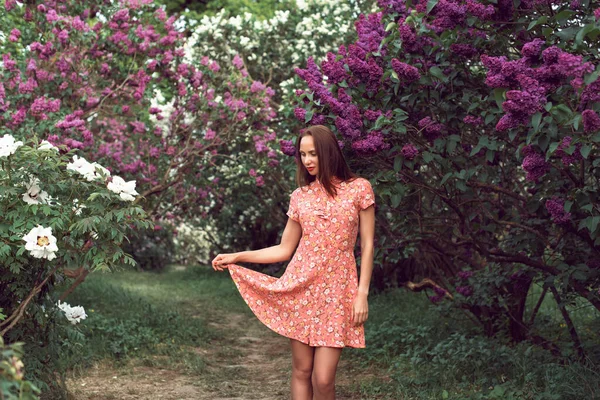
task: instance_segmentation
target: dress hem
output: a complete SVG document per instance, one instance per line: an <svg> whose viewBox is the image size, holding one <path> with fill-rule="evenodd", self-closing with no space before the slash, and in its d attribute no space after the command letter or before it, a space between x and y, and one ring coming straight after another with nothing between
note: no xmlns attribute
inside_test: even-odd
<svg viewBox="0 0 600 400"><path fill-rule="evenodd" d="M306 344L312 347L320 347L343 348L358 348L356 349L366 348L365 344L364 346L346 345L342 346L336 345L314 345L310 344L310 340L306 341L306 340L290 336L289 334L280 332L272 327L264 321L262 320L260 316L256 314L246 299L241 293L240 288L236 280L233 275L234 274L233 270L237 268L245 268L237 265L233 264L229 266L228 270L232 279L238 290L238 292L244 301L259 321L268 328L272 331L280 335L290 339L296 340L304 344Z"/></svg>

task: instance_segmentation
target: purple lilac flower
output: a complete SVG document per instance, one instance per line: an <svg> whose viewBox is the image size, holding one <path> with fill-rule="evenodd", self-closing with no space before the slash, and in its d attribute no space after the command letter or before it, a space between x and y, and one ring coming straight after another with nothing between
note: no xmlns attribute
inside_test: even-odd
<svg viewBox="0 0 600 400"><path fill-rule="evenodd" d="M294 144L292 141L283 139L279 141L280 145L280 148L283 153L289 156L295 156L296 154L296 149Z"/></svg>
<svg viewBox="0 0 600 400"><path fill-rule="evenodd" d="M405 82L410 83L416 81L420 78L420 74L417 68L402 62L394 58L391 62L393 70L397 73L399 78Z"/></svg>
<svg viewBox="0 0 600 400"><path fill-rule="evenodd" d="M211 140L215 138L216 136L216 132L213 130L209 128L208 128L205 133L205 136L204 136L206 140Z"/></svg>
<svg viewBox="0 0 600 400"><path fill-rule="evenodd" d="M452 29L464 23L466 17L467 7L453 0L440 0L432 11L432 13L435 17L431 23L431 28L438 34L446 30Z"/></svg>
<svg viewBox="0 0 600 400"><path fill-rule="evenodd" d="M256 177L255 178L255 182L257 187L261 187L265 185L263 176L258 176Z"/></svg>
<svg viewBox="0 0 600 400"><path fill-rule="evenodd" d="M364 113L365 118L370 121L376 121L382 114L382 112L378 110L366 110Z"/></svg>
<svg viewBox="0 0 600 400"><path fill-rule="evenodd" d="M9 37L9 41L13 42L17 42L19 39L21 35L21 32L17 29L15 28L11 30Z"/></svg>
<svg viewBox="0 0 600 400"><path fill-rule="evenodd" d="M469 44L463 44L455 43L450 46L450 51L455 54L462 57L467 58L472 58L477 55L479 54L479 50L475 47Z"/></svg>
<svg viewBox="0 0 600 400"><path fill-rule="evenodd" d="M343 81L347 78L347 73L344 68L344 64L343 59L336 61L336 55L328 51L327 56L327 60L323 61L321 65L323 73L327 76L329 81L333 84L337 84ZM345 53L345 48L342 48L342 52Z"/></svg>
<svg viewBox="0 0 600 400"><path fill-rule="evenodd" d="M473 271L468 271L468 270L466 271L460 271L458 272L458 276L462 279L467 279L473 276Z"/></svg>
<svg viewBox="0 0 600 400"><path fill-rule="evenodd" d="M571 213L566 212L564 208L564 200L556 197L552 197L554 198L547 200L545 205L547 210L550 214L553 221L557 224L561 224L568 223L571 218Z"/></svg>
<svg viewBox="0 0 600 400"><path fill-rule="evenodd" d="M386 33L382 22L383 12L379 12L377 13L373 13L365 17L363 13L355 23L356 31L358 35L358 41L355 43L367 52L378 52L381 41L386 37L388 33Z"/></svg>
<svg viewBox="0 0 600 400"><path fill-rule="evenodd" d="M491 18L495 12L494 6L490 4L486 6L474 0L467 0L466 3L467 12L473 15L481 20L487 20Z"/></svg>
<svg viewBox="0 0 600 400"><path fill-rule="evenodd" d="M600 258L592 258L588 260L587 265L588 267L596 269L600 269Z"/></svg>
<svg viewBox="0 0 600 400"><path fill-rule="evenodd" d="M295 108L294 110L294 114L296 117L300 122L304 122L307 111L305 109L301 108Z"/></svg>
<svg viewBox="0 0 600 400"><path fill-rule="evenodd" d="M233 57L232 63L237 69L241 69L245 66L244 65L242 58L237 54Z"/></svg>
<svg viewBox="0 0 600 400"><path fill-rule="evenodd" d="M314 114L310 122L310 125L323 125L326 123L327 119L325 115L318 114Z"/></svg>
<svg viewBox="0 0 600 400"><path fill-rule="evenodd" d="M409 143L410 144L405 144L401 150L401 153L405 158L409 160L413 160L419 153L418 149L413 145Z"/></svg>
<svg viewBox="0 0 600 400"><path fill-rule="evenodd" d="M571 146L572 138L569 136L565 136L562 141L557 148L556 155L561 158L564 166L568 166L577 162L582 159L582 154L581 156L580 150L582 146L580 143L577 144L575 150L572 154L568 154L567 152L563 151Z"/></svg>
<svg viewBox="0 0 600 400"><path fill-rule="evenodd" d="M600 117L592 109L587 109L582 112L584 131L586 133L591 133L600 130Z"/></svg>
<svg viewBox="0 0 600 400"><path fill-rule="evenodd" d="M266 85L259 81L253 81L253 82L250 89L252 93L256 93L265 90L266 86Z"/></svg>
<svg viewBox="0 0 600 400"><path fill-rule="evenodd" d="M522 164L523 169L527 172L526 178L527 180L535 182L549 171L550 166L545 160L543 156L537 153L533 152L529 152L525 157Z"/></svg>
<svg viewBox="0 0 600 400"><path fill-rule="evenodd" d="M537 38L532 41L527 43L522 47L521 52L522 56L527 57L538 57L545 42L544 40Z"/></svg>
<svg viewBox="0 0 600 400"><path fill-rule="evenodd" d="M356 151L360 153L374 153L382 149L388 148L389 144L385 143L382 135L380 131L371 131L366 138L358 140L352 143L352 148Z"/></svg>
<svg viewBox="0 0 600 400"><path fill-rule="evenodd" d="M428 141L433 141L440 136L442 131L443 125L435 121L430 117L425 117L418 122L419 128L421 128L423 134Z"/></svg>
<svg viewBox="0 0 600 400"><path fill-rule="evenodd" d="M594 13L593 13L595 17L596 21L600 21L600 8L596 8L598 9L594 10Z"/></svg>
<svg viewBox="0 0 600 400"><path fill-rule="evenodd" d="M481 117L477 117L470 115L468 115L464 117L463 121L464 123L476 126L482 125L483 123L483 118Z"/></svg>
<svg viewBox="0 0 600 400"><path fill-rule="evenodd" d="M458 286L457 288L456 286L456 291L462 295L466 297L468 297L472 295L473 291L472 287L468 286Z"/></svg>

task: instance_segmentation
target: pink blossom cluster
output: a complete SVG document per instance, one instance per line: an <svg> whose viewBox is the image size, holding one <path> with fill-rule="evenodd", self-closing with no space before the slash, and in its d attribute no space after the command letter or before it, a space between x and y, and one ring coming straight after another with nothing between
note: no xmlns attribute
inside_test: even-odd
<svg viewBox="0 0 600 400"><path fill-rule="evenodd" d="M43 120L49 119L46 113L57 113L60 109L61 103L61 99L56 99L52 100L45 97L37 97L33 102L30 107L31 116L32 115Z"/></svg>

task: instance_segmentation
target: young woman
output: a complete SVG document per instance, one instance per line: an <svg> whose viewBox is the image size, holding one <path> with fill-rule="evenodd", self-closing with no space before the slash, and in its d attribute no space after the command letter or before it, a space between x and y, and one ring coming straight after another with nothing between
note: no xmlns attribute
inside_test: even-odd
<svg viewBox="0 0 600 400"><path fill-rule="evenodd" d="M305 129L299 136L296 144L297 156L297 168L296 179L299 187L292 193L287 214L289 218L279 245L253 251L217 255L212 262L214 270L228 269L243 298L259 319L272 330L291 339L292 361L291 391L293 400L315 400L335 399L335 374L343 347L365 348L363 325L368 316L368 291L373 267L374 209L374 195L369 181L355 176L346 164L334 134L327 127L318 125ZM239 262L270 263L285 261L292 258L283 275L278 279L234 264ZM361 275L358 283L354 249L359 229L361 249Z"/></svg>

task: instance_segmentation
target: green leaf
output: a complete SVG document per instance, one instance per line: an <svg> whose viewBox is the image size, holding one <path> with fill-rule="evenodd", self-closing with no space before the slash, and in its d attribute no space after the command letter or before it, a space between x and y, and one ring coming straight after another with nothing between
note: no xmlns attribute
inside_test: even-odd
<svg viewBox="0 0 600 400"><path fill-rule="evenodd" d="M568 212L570 211L573 204L573 201L567 200L569 201L565 201L564 205L564 209L567 213Z"/></svg>
<svg viewBox="0 0 600 400"><path fill-rule="evenodd" d="M385 31L386 32L388 32L395 28L398 25L394 22L391 22L386 26Z"/></svg>
<svg viewBox="0 0 600 400"><path fill-rule="evenodd" d="M401 170L403 162L403 158L401 155L397 155L394 159L394 170L395 172L399 172Z"/></svg>
<svg viewBox="0 0 600 400"><path fill-rule="evenodd" d="M425 163L428 163L432 161L433 159L434 158L432 153L426 151L422 153L422 157Z"/></svg>
<svg viewBox="0 0 600 400"><path fill-rule="evenodd" d="M580 45L587 34L591 32L595 27L595 24L587 24L585 27L578 32L575 38L576 45Z"/></svg>
<svg viewBox="0 0 600 400"><path fill-rule="evenodd" d="M495 88L493 92L494 94L494 98L497 104L499 109L502 109L502 103L504 102L505 98L505 94L507 90L508 89L500 88Z"/></svg>
<svg viewBox="0 0 600 400"><path fill-rule="evenodd" d="M445 400L449 398L449 394L447 390L443 390L442 393L442 399L444 399Z"/></svg>
<svg viewBox="0 0 600 400"><path fill-rule="evenodd" d="M554 20L561 22L560 21L569 19L570 17L576 14L576 12L571 10L564 10L558 13L554 16Z"/></svg>
<svg viewBox="0 0 600 400"><path fill-rule="evenodd" d="M447 82L448 78L442 71L439 67L435 66L434 66L430 68L430 74L435 77L443 81L443 82Z"/></svg>
<svg viewBox="0 0 600 400"><path fill-rule="evenodd" d="M428 0L427 5L427 13L430 13L435 6L437 5L439 0Z"/></svg>
<svg viewBox="0 0 600 400"><path fill-rule="evenodd" d="M441 181L441 185L444 185L447 180L451 177L453 173L451 172L449 172L445 174Z"/></svg>
<svg viewBox="0 0 600 400"><path fill-rule="evenodd" d="M553 32L555 36L559 37L561 40L566 41L572 40L575 36L579 30L579 26L572 26L567 28L559 30Z"/></svg>
<svg viewBox="0 0 600 400"><path fill-rule="evenodd" d="M585 227L586 226L590 232L590 233L594 233L596 230L600 221L600 216L595 216L593 217L588 217L585 219L586 223Z"/></svg>
<svg viewBox="0 0 600 400"><path fill-rule="evenodd" d="M314 110L312 109L311 109L307 111L305 117L305 123L309 123L311 120L314 114Z"/></svg>
<svg viewBox="0 0 600 400"><path fill-rule="evenodd" d="M591 145L587 144L585 145L583 145L580 151L583 158L586 159L587 159L592 149Z"/></svg>
<svg viewBox="0 0 600 400"><path fill-rule="evenodd" d="M548 17L544 15L536 20L532 21L529 25L527 29L527 30L531 30L533 27L546 23L548 19Z"/></svg>
<svg viewBox="0 0 600 400"><path fill-rule="evenodd" d="M541 112L537 112L533 115L532 120L532 125L536 133L539 129L540 125L542 117L542 116Z"/></svg>

